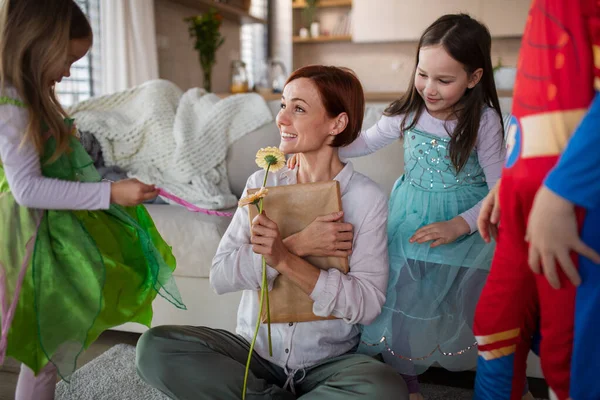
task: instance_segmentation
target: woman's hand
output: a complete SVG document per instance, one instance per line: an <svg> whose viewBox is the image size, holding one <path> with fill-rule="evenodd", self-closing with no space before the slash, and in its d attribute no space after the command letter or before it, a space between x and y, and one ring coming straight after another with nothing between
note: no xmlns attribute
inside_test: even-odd
<svg viewBox="0 0 600 400"><path fill-rule="evenodd" d="M118 204L122 206L135 206L152 199L158 196L159 190L153 185L148 185L141 182L136 179L127 179L111 183L111 194L110 199L111 203Z"/></svg>
<svg viewBox="0 0 600 400"><path fill-rule="evenodd" d="M347 257L352 253L353 233L353 228L352 224L340 222L343 217L343 212L339 212L317 217L314 221L301 231L283 240L285 245L291 252L301 257L308 256L324 256Z"/></svg>
<svg viewBox="0 0 600 400"><path fill-rule="evenodd" d="M479 232L481 236L486 243L490 243L491 239L496 240L498 232L498 226L500 218L500 208L499 195L500 179L490 191L484 200L480 212L477 223Z"/></svg>
<svg viewBox="0 0 600 400"><path fill-rule="evenodd" d="M276 223L268 218L264 212L255 217L252 222L251 234L252 232L251 240L253 251L257 254L263 255L268 265L275 269L290 256L290 253L282 241L281 236Z"/></svg>
<svg viewBox="0 0 600 400"><path fill-rule="evenodd" d="M412 243L417 243L421 244L427 242L432 242L430 246L432 248L436 247L440 245L454 242L460 236L470 233L470 227L462 217L458 216L448 221L430 224L418 229L415 233L409 240Z"/></svg>
<svg viewBox="0 0 600 400"><path fill-rule="evenodd" d="M298 154L292 154L287 161L287 167L290 169L294 169L299 163L300 159Z"/></svg>
<svg viewBox="0 0 600 400"><path fill-rule="evenodd" d="M568 201L554 193L544 186L536 194L528 222L526 239L529 243L529 265L533 272L537 274L543 273L552 287L556 289L560 288L560 280L557 273L556 264L558 263L565 274L576 287L581 283L581 279L571 258L572 251L577 253L600 265L600 255L580 240L574 205Z"/></svg>

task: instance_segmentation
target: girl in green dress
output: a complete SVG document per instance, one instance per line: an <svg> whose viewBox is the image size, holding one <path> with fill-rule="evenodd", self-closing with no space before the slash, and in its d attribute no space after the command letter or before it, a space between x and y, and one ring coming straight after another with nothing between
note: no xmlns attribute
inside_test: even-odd
<svg viewBox="0 0 600 400"><path fill-rule="evenodd" d="M140 204L159 194L156 188L133 179L114 183L102 181L91 160L77 139L76 129L54 96L54 84L68 75L71 65L86 54L92 43L92 31L85 16L73 0L13 0L1 2L0 11L0 364L7 355L22 363L15 399L53 399L57 372L66 380L76 367L77 356L106 330L127 322L137 322L150 327L152 316L152 302L158 293L180 308L184 308L172 277L175 261L170 247L162 239L146 209Z"/></svg>

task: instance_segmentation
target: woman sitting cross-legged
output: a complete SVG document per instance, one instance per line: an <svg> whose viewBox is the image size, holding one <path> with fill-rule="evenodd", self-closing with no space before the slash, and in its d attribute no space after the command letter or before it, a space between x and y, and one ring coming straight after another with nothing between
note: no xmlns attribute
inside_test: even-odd
<svg viewBox="0 0 600 400"><path fill-rule="evenodd" d="M174 399L241 399L245 368L259 308L258 290L262 280L261 255L266 258L269 288L277 276L282 275L290 280L314 301L313 314L322 317L334 316L338 318L308 322L271 324L273 356L269 356L266 324L261 325L251 363L246 399L392 399L396 400L409 399L403 378L390 367L368 356L354 353L359 343L359 324L370 324L380 313L384 304L388 278L387 232L387 197L372 180L354 171L351 163L343 164L338 155L338 147L350 144L359 135L364 113L364 96L361 84L350 70L335 67L309 66L295 71L286 82L277 121L281 136L280 148L285 154L298 153L301 161L297 170L283 169L269 174L266 187L336 180L340 186L344 223L339 217L319 218L299 233L283 240L276 224L263 213L252 220L252 233L247 210L238 209L218 248L210 273L211 286L219 294L243 291L238 313L236 334L204 327L165 326L153 328L141 337L136 351L139 376ZM320 270L300 256L346 255L351 247L350 272L346 275L336 269ZM262 186L265 172L261 170L248 178L247 189Z"/></svg>

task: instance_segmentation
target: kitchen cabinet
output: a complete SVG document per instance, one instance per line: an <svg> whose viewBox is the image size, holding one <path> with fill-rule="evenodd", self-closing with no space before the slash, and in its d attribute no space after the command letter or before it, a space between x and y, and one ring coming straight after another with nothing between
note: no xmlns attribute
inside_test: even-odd
<svg viewBox="0 0 600 400"><path fill-rule="evenodd" d="M379 42L412 41L418 40L425 29L443 14L464 12L479 20L488 26L493 37L501 37L520 36L524 28L529 7L529 0L376 0L353 0L352 13L353 41L358 43Z"/></svg>

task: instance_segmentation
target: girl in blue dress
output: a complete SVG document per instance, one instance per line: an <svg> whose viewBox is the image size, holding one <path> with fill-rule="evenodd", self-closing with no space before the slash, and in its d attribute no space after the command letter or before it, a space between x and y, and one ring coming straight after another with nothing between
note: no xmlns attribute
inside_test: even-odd
<svg viewBox="0 0 600 400"><path fill-rule="evenodd" d="M377 124L362 133L358 140L340 151L341 157L355 157L369 154L399 139L404 139L404 174L394 185L389 205L388 238L390 261L390 275L386 302L382 313L374 323L364 327L359 351L374 354L381 353L384 360L404 375L413 399L421 398L417 376L434 363L453 371L473 369L476 365L477 353L472 327L475 307L489 270L495 245L485 243L477 232L477 220L482 200L500 177L505 155L503 140L503 124L493 76L491 57L491 38L487 28L467 15L444 15L426 29L419 42L414 74L404 96L391 104Z"/></svg>

